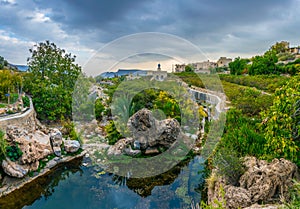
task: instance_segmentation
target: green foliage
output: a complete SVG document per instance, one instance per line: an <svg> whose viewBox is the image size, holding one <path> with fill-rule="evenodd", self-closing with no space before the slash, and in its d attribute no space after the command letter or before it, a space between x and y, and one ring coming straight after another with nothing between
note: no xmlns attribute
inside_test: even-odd
<svg viewBox="0 0 300 209"><path fill-rule="evenodd" d="M30 107L30 101L28 97L27 96L23 96L25 97L22 97L23 105L25 107Z"/></svg>
<svg viewBox="0 0 300 209"><path fill-rule="evenodd" d="M259 91L252 88L241 86L224 81L222 82L225 93L227 97L231 102L232 105L236 108L242 111L242 113L247 115L249 116L253 116L257 115L263 110L265 110L271 106L273 100L273 96L271 95L263 94Z"/></svg>
<svg viewBox="0 0 300 209"><path fill-rule="evenodd" d="M274 51L276 54L283 53L284 53L288 50L289 46L289 43L286 41L280 41L282 42L277 42L273 45L271 46L270 50Z"/></svg>
<svg viewBox="0 0 300 209"><path fill-rule="evenodd" d="M22 78L20 74L21 73L14 72L10 70L0 70L0 100L5 101L7 102L7 98L5 95L5 94L10 93L14 93L18 92L18 88L20 88L22 84ZM11 101L12 104L15 101Z"/></svg>
<svg viewBox="0 0 300 209"><path fill-rule="evenodd" d="M252 75L273 74L277 74L279 73L277 67L276 69L276 64L278 60L277 56L275 51L269 50L271 51L267 51L263 56L256 56L252 58L252 64L249 69L249 74Z"/></svg>
<svg viewBox="0 0 300 209"><path fill-rule="evenodd" d="M262 117L264 118L264 124L262 127L267 143L265 147L266 152L270 154L274 158L280 158L282 157L291 160L299 165L300 165L299 150L300 152L300 139L299 135L300 131L300 88L300 76L295 76L286 85L279 89L275 93L275 98L273 104L268 111L262 113Z"/></svg>
<svg viewBox="0 0 300 209"><path fill-rule="evenodd" d="M75 125L72 121L68 120L67 120L63 122L62 133L65 138L70 138L72 140L76 140L80 141L79 138L79 136L75 129Z"/></svg>
<svg viewBox="0 0 300 209"><path fill-rule="evenodd" d="M241 157L249 155L251 156L255 156L260 159L265 153L264 148L266 141L263 134L260 131L260 127L257 125L261 122L260 118L251 118L243 115L242 111L233 108L228 111L226 115L226 123L224 133L219 145L221 147L225 147L231 150L235 150L238 154Z"/></svg>
<svg viewBox="0 0 300 209"><path fill-rule="evenodd" d="M167 92L160 90L151 89L147 89L134 96L130 110L131 110L130 115L131 116L132 115L139 110L143 108L146 108L152 110L161 110L167 118L176 118L180 123L181 119L180 121L181 114L179 106L175 99L169 94Z"/></svg>
<svg viewBox="0 0 300 209"><path fill-rule="evenodd" d="M56 121L65 118L71 118L71 110L72 94L75 83L78 76L81 72L81 68L75 63L75 56L73 56L69 53L66 53L64 49L60 49L53 43L47 41L35 45L33 49L29 49L32 57L28 58L29 73L25 78L29 80L26 83L25 89L31 93L33 97L33 102L39 119L44 120Z"/></svg>
<svg viewBox="0 0 300 209"><path fill-rule="evenodd" d="M216 169L217 175L219 176L223 176L228 184L235 185L233 186L238 186L238 182L241 175L242 176L245 171L244 168L243 163L241 159L235 151L227 148L220 148L213 158L213 165Z"/></svg>
<svg viewBox="0 0 300 209"><path fill-rule="evenodd" d="M289 79L290 78L282 76L274 75L263 75L247 76L243 76L225 75L220 75L220 80L225 81L236 84L250 87L254 87L260 90L263 90L269 92L275 92L275 90L285 84Z"/></svg>
<svg viewBox="0 0 300 209"><path fill-rule="evenodd" d="M186 67L185 65L185 72L193 72L194 70L192 66L191 65L187 65Z"/></svg>
<svg viewBox="0 0 300 209"><path fill-rule="evenodd" d="M8 146L8 144L5 138L4 137L5 133L1 130L0 131L0 161L5 158L6 152L6 150Z"/></svg>
<svg viewBox="0 0 300 209"><path fill-rule="evenodd" d="M102 102L102 99L97 99L95 102L95 116L98 121L101 121L102 119L102 114L104 113L105 109L105 107Z"/></svg>
<svg viewBox="0 0 300 209"><path fill-rule="evenodd" d="M7 60L4 59L4 57L0 56L0 70L4 68L4 66L7 66L8 64Z"/></svg>
<svg viewBox="0 0 300 209"><path fill-rule="evenodd" d="M247 59L242 59L239 57L237 57L233 62L229 63L230 73L230 74L237 75L241 75L244 69L245 70L247 67L247 63L250 61Z"/></svg>
<svg viewBox="0 0 300 209"><path fill-rule="evenodd" d="M11 161L16 161L21 157L23 153L20 149L17 144L16 145L8 146L6 149L6 156L9 157Z"/></svg>
<svg viewBox="0 0 300 209"><path fill-rule="evenodd" d="M122 136L117 130L115 126L114 121L110 121L108 124L108 125L105 126L105 130L107 134L106 138L107 138L109 144L111 145L115 144L118 140L122 138Z"/></svg>
<svg viewBox="0 0 300 209"><path fill-rule="evenodd" d="M203 201L201 201L201 209L227 209L226 204L225 196L225 192L223 187L220 187L219 193L218 196L219 196L221 200L220 201L216 199L214 199L212 204L207 204Z"/></svg>
<svg viewBox="0 0 300 209"><path fill-rule="evenodd" d="M281 209L296 209L300 208L300 182L294 181L293 189L292 187L290 192L291 198L291 200L285 204L285 206Z"/></svg>

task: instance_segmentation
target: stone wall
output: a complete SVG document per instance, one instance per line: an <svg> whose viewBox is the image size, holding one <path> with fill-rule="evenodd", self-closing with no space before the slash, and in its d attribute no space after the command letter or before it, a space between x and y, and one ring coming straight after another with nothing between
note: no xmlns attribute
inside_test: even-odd
<svg viewBox="0 0 300 209"><path fill-rule="evenodd" d="M36 130L36 129L39 124L35 117L36 115L34 108L33 109L32 104L30 108L25 112L21 114L15 114L13 115L0 118L0 129L5 131L7 127L7 126L11 125L16 126L22 128L26 127L27 130L32 130L32 131Z"/></svg>

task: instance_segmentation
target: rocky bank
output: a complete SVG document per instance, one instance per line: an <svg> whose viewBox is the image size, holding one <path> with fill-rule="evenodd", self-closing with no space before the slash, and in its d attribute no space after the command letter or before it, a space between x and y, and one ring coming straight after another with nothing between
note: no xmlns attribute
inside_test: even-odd
<svg viewBox="0 0 300 209"><path fill-rule="evenodd" d="M252 209L257 208L267 208L271 209L275 208L279 208L279 206L273 205L268 205L269 204L282 203L283 200L288 201L290 197L289 189L293 187L293 179L300 179L297 166L293 163L284 159L275 159L269 163L263 160L259 160L254 157L249 157L245 159L244 164L246 168L246 172L240 177L238 186L235 186L227 184L223 177L219 177L215 182L210 182L208 189L208 202L214 205L215 200L221 201L226 200L226 207L231 209L242 208ZM225 191L223 195L222 194L221 190ZM267 205L262 206L262 203Z"/></svg>

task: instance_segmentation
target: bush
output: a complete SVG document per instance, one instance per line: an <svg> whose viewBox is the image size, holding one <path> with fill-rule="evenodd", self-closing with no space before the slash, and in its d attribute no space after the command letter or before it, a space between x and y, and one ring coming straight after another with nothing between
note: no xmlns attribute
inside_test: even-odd
<svg viewBox="0 0 300 209"><path fill-rule="evenodd" d="M1 130L0 131L0 161L4 159L6 154L6 151L8 144L5 138L4 137L5 133Z"/></svg>
<svg viewBox="0 0 300 209"><path fill-rule="evenodd" d="M236 186L238 186L238 182L241 175L245 172L243 164L243 161L239 158L237 153L233 150L231 150L227 148L222 148L218 150L218 151L214 156L213 161L213 165L216 169L216 171L218 176L222 176L226 179L227 183Z"/></svg>
<svg viewBox="0 0 300 209"><path fill-rule="evenodd" d="M122 138L122 135L118 132L114 123L114 121L110 121L108 125L105 126L105 130L107 134L106 138L107 138L109 145L114 145L118 140Z"/></svg>
<svg viewBox="0 0 300 209"><path fill-rule="evenodd" d="M23 107L30 107L30 101L28 97L27 96L23 96L25 97L22 97L23 105Z"/></svg>
<svg viewBox="0 0 300 209"><path fill-rule="evenodd" d="M76 140L80 141L79 138L79 137L75 129L75 125L72 121L68 120L67 120L65 121L64 121L62 125L63 125L62 132L63 136L67 138L69 137L72 140Z"/></svg>
<svg viewBox="0 0 300 209"><path fill-rule="evenodd" d="M21 157L23 153L20 149L17 144L16 145L8 146L6 149L6 153L7 157L9 157L11 161L16 161Z"/></svg>

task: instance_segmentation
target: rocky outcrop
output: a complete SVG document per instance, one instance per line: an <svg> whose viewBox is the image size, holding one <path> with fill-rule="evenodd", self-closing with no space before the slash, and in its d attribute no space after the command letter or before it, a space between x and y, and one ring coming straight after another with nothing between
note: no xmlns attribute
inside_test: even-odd
<svg viewBox="0 0 300 209"><path fill-rule="evenodd" d="M225 181L220 178L213 186L208 189L208 202L214 204L214 200L222 201L222 197L226 202L226 208L243 208L247 207L254 208L261 208L259 207L251 207L251 205L263 202L265 204L271 204L280 202L282 199L289 200L289 190L293 185L293 179L299 179L298 167L293 163L284 159L275 159L270 163L263 160L259 160L254 157L249 157L245 159L246 171L239 180L239 188L231 185L226 185ZM224 197L220 196L221 187L224 191ZM268 208L277 207L275 206L271 206Z"/></svg>
<svg viewBox="0 0 300 209"><path fill-rule="evenodd" d="M61 150L62 140L62 136L61 132L57 129L53 129L51 133L50 134L50 140L54 154L57 156L61 156Z"/></svg>
<svg viewBox="0 0 300 209"><path fill-rule="evenodd" d="M153 116L151 111L147 109L142 109L133 115L128 121L127 125L132 134L132 136L136 143L138 142L140 149L145 150L150 147L161 146L168 148L175 142L180 132L180 126L176 119L167 119L160 121L156 120Z"/></svg>
<svg viewBox="0 0 300 209"><path fill-rule="evenodd" d="M124 138L119 140L112 146L110 146L107 152L108 155L119 155L124 154L125 150L133 141L133 139L131 138Z"/></svg>
<svg viewBox="0 0 300 209"><path fill-rule="evenodd" d="M18 178L23 178L28 173L28 169L27 169L15 162L10 161L9 159L6 159L2 161L2 165L4 172L10 176Z"/></svg>
<svg viewBox="0 0 300 209"><path fill-rule="evenodd" d="M78 151L80 147L80 143L78 141L74 140L65 140L64 143L64 148L66 152L70 153L74 153Z"/></svg>

